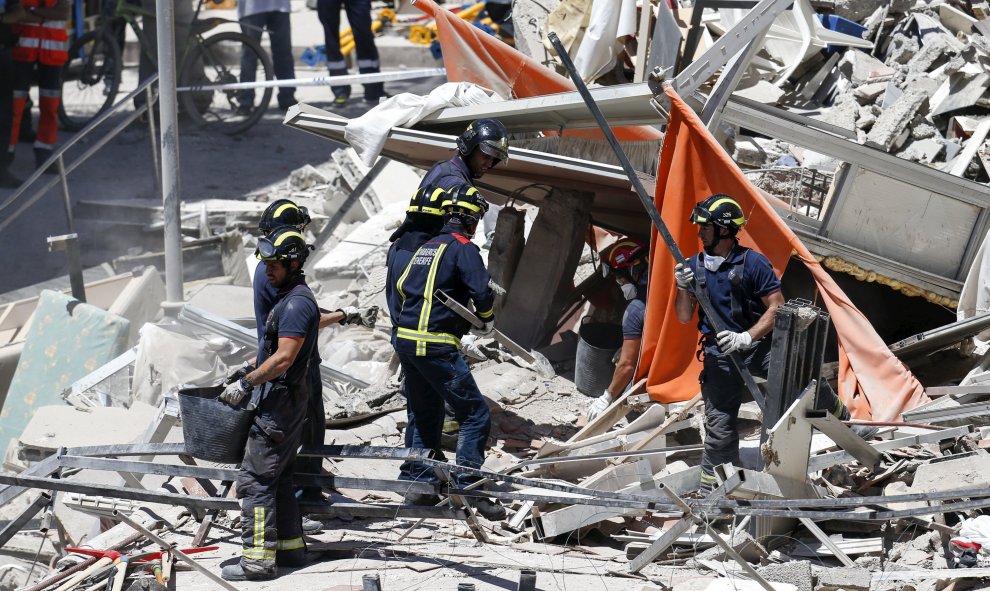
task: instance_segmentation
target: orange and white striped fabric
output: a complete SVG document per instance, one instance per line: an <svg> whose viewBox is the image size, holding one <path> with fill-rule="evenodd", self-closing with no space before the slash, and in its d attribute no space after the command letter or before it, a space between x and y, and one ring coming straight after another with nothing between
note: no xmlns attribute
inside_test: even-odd
<svg viewBox="0 0 990 591"><path fill-rule="evenodd" d="M13 50L12 54L15 61L32 63L39 62L45 65L56 66L63 66L68 58L68 47L69 43L67 27L67 20L46 20L39 24L29 23L19 23L13 26L14 30L19 36L18 44ZM59 0L21 0L25 9L35 8L54 8Z"/></svg>

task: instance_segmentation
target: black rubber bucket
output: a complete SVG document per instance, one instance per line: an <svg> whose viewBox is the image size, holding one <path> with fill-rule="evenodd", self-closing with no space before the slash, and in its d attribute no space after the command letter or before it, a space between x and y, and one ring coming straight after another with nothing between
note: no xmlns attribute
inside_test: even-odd
<svg viewBox="0 0 990 591"><path fill-rule="evenodd" d="M576 352L575 371L575 387L581 392L589 396L599 397L610 384L615 367L613 360L616 352L621 348L623 340L621 326L613 324L582 321L578 334L579 338Z"/></svg>
<svg viewBox="0 0 990 591"><path fill-rule="evenodd" d="M212 387L179 389L178 396L186 453L198 459L225 464L239 464L243 458L248 434L254 415L253 411L233 407L217 399L225 387L221 385Z"/></svg>

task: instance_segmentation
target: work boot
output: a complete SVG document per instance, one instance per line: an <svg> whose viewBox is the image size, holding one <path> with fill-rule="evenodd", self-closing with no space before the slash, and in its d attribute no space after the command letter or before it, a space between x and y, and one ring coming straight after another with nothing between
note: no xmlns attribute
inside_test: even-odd
<svg viewBox="0 0 990 591"><path fill-rule="evenodd" d="M504 520L507 514L504 507L490 499L482 497L470 500L469 504L474 507L478 514L490 521L497 522Z"/></svg>
<svg viewBox="0 0 990 591"><path fill-rule="evenodd" d="M302 532L305 534L317 534L323 532L323 524L321 521L313 519L307 516L302 516L301 520L302 522Z"/></svg>
<svg viewBox="0 0 990 591"><path fill-rule="evenodd" d="M251 567L245 568L243 559L235 564L224 566L221 572L221 576L224 580L233 581L264 580L270 580L276 578L277 574L277 569L274 564L269 568L260 568L256 569Z"/></svg>
<svg viewBox="0 0 990 591"><path fill-rule="evenodd" d="M40 148L34 147L35 163L35 168L40 169L44 164L53 154L55 150L44 148ZM56 165L52 165L43 171L43 174L55 174L58 172Z"/></svg>
<svg viewBox="0 0 990 591"><path fill-rule="evenodd" d="M306 566L308 562L307 554L304 548L289 550L278 550L276 553L276 566L281 567L296 568Z"/></svg>
<svg viewBox="0 0 990 591"><path fill-rule="evenodd" d="M410 493L404 493L404 502L408 504L420 506L436 506L441 500L439 496L434 494Z"/></svg>

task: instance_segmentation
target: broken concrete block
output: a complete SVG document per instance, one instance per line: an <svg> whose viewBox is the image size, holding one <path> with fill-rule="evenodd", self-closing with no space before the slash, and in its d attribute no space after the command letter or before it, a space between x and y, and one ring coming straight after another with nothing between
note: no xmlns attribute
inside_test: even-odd
<svg viewBox="0 0 990 591"><path fill-rule="evenodd" d="M939 160L944 160L943 156L946 144L941 138L929 138L908 143L898 154L899 157L925 164L929 164Z"/></svg>
<svg viewBox="0 0 990 591"><path fill-rule="evenodd" d="M860 108L858 117L855 125L857 129L868 130L876 121L877 117L873 112L872 106L867 105Z"/></svg>
<svg viewBox="0 0 990 591"><path fill-rule="evenodd" d="M311 165L306 165L291 172L289 178L288 182L290 190L305 190L318 185L324 185L330 182L329 178Z"/></svg>
<svg viewBox="0 0 990 591"><path fill-rule="evenodd" d="M900 34L896 34L892 36L888 46L886 63L889 65L896 64L905 65L917 54L920 49L920 45L916 39Z"/></svg>
<svg viewBox="0 0 990 591"><path fill-rule="evenodd" d="M886 0L835 0L834 7L834 13L845 18L856 21L861 21L872 14L877 8L889 3L889 13L892 14L904 13L912 6L913 2L909 0L893 0L891 3Z"/></svg>
<svg viewBox="0 0 990 591"><path fill-rule="evenodd" d="M876 82L874 83L864 84L855 88L854 95L861 104L873 103L881 94L883 94L887 86L886 82Z"/></svg>
<svg viewBox="0 0 990 591"><path fill-rule="evenodd" d="M777 564L771 564L757 569L757 572L768 581L773 582L785 583L793 585L797 591L814 591L814 587L810 563L807 561L791 561Z"/></svg>
<svg viewBox="0 0 990 591"><path fill-rule="evenodd" d="M914 481L911 488L911 493L935 492L985 487L990 486L990 455L983 454L934 463L923 464L917 468Z"/></svg>
<svg viewBox="0 0 990 591"><path fill-rule="evenodd" d="M952 38L945 34L934 34L926 37L923 45L921 49L907 64L910 71L918 73L923 73L931 71L938 64L943 63L953 56L957 54L956 48Z"/></svg>
<svg viewBox="0 0 990 591"><path fill-rule="evenodd" d="M888 80L894 76L895 70L867 53L860 51L847 51L838 64L838 68L845 76L851 80L854 86Z"/></svg>
<svg viewBox="0 0 990 591"><path fill-rule="evenodd" d="M889 108L884 110L873 126L867 138L867 144L875 146L888 151L897 146L902 134L915 115L928 101L928 95L925 91L912 88L906 92Z"/></svg>
<svg viewBox="0 0 990 591"><path fill-rule="evenodd" d="M813 118L850 131L856 130L856 123L860 105L852 94L846 94L837 98L831 109L825 109L822 113Z"/></svg>
<svg viewBox="0 0 990 591"><path fill-rule="evenodd" d="M815 591L835 591L839 589L844 589L847 591L865 591L871 588L871 572L865 568L844 567L839 568L828 568L818 571L818 584Z"/></svg>

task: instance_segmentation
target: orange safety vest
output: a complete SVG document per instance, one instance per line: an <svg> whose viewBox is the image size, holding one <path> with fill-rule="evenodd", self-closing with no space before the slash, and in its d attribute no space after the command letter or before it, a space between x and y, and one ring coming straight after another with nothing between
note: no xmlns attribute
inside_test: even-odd
<svg viewBox="0 0 990 591"><path fill-rule="evenodd" d="M13 25L14 30L19 36L18 45L12 50L12 56L15 61L32 63L39 62L45 65L56 66L63 66L68 58L68 42L67 22L63 20L46 20L39 24L27 23L20 23ZM26 9L33 7L54 8L59 0L22 0L22 5Z"/></svg>

